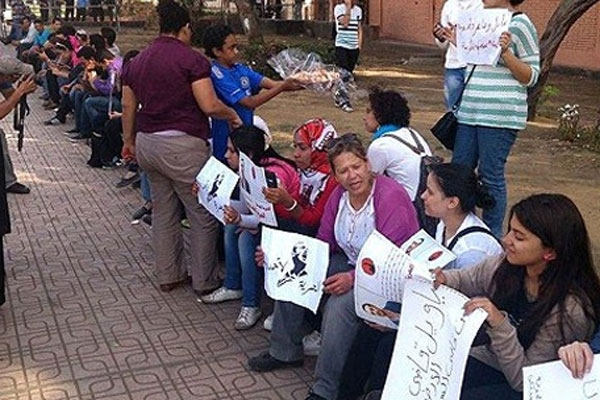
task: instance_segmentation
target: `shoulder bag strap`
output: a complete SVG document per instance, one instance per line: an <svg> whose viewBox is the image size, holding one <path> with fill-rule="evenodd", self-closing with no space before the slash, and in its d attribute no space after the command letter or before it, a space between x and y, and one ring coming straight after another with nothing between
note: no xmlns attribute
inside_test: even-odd
<svg viewBox="0 0 600 400"><path fill-rule="evenodd" d="M457 233L447 247L450 250L452 250L460 238L461 238L471 233L479 232L482 233L487 234L494 238L499 244L501 244L500 240L499 240L494 236L490 230L483 227L477 226L472 226Z"/></svg>
<svg viewBox="0 0 600 400"><path fill-rule="evenodd" d="M409 143L405 140L395 135L391 134L385 134L381 136L384 137L389 137L394 139L402 143L403 144L416 154L420 156L421 156L424 150L422 146L419 142L415 140L417 144L416 146ZM415 136L414 133L408 128L414 140Z"/></svg>

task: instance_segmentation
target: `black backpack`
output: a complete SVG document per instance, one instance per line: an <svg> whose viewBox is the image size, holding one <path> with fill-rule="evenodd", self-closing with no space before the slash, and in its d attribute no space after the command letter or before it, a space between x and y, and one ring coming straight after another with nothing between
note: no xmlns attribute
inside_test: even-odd
<svg viewBox="0 0 600 400"><path fill-rule="evenodd" d="M104 128L93 132L91 140L91 146L92 152L88 163L91 167L98 168L105 166L109 166L113 164L114 159L120 157L121 152L123 145L122 137L120 133L119 129L114 129L114 125L120 125L122 119L118 118L107 121Z"/></svg>
<svg viewBox="0 0 600 400"><path fill-rule="evenodd" d="M443 162L442 158L435 156L428 156L423 145L419 139L417 134L413 129L408 128L415 144L410 144L405 140L393 134L385 134L381 137L389 137L395 139L403 144L416 154L421 157L419 183L417 189L417 193L413 203L416 210L420 227L426 231L430 235L435 237L436 230L439 219L430 217L425 214L424 204L421 195L425 190L430 165Z"/></svg>

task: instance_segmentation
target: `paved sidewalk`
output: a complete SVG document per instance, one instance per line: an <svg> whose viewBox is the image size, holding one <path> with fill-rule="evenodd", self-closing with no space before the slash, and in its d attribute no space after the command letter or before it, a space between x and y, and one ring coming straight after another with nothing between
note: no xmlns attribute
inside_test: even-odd
<svg viewBox="0 0 600 400"><path fill-rule="evenodd" d="M16 137L9 135L11 154L21 182L30 186L33 192L28 195L8 195L14 231L4 239L7 251L8 301L0 310L0 400L8 400L177 399L304 399L315 360L306 361L305 368L265 374L250 373L246 368L247 357L268 348L268 336L261 325L243 334L231 328L241 306L237 302L209 306L197 303L191 288L181 288L166 294L158 291L152 265L152 250L149 245L149 229L143 225L131 226L129 215L142 204L138 192L130 188L118 189L114 186L124 171L93 169L85 165L91 150L83 143L71 144L63 133L65 126L45 127L41 122L52 114L42 109L35 93L31 101L32 114L27 118L25 146L22 153L16 152ZM6 132L11 132L12 112L0 124Z"/></svg>

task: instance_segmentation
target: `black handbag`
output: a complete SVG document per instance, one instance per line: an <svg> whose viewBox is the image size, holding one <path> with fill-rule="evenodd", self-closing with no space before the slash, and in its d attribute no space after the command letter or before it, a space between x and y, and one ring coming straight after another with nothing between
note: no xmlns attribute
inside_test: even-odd
<svg viewBox="0 0 600 400"><path fill-rule="evenodd" d="M442 116L430 130L435 137L449 150L453 150L456 138L458 123L456 115L461 103L464 91L473 74L475 68L474 66L471 70L459 97L453 106L451 111L449 111Z"/></svg>

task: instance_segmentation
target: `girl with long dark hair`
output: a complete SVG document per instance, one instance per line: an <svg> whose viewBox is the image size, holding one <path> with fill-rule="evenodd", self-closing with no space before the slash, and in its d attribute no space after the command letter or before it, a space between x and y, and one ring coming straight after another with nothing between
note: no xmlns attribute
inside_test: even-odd
<svg viewBox="0 0 600 400"><path fill-rule="evenodd" d="M523 385L521 369L525 366L554 360L560 347L577 340L589 340L600 322L600 282L593 265L588 234L582 216L573 202L565 196L556 194L541 194L529 197L516 204L510 212L509 229L503 240L506 257L488 260L468 270L436 271L436 284L443 284L461 291L472 299L464 306L467 314L480 307L488 313L485 329L487 344L473 348L467 365L461 399L520 399Z"/></svg>
<svg viewBox="0 0 600 400"><path fill-rule="evenodd" d="M260 308L260 296L262 289L262 269L257 268L254 258L254 252L260 241L259 236L259 221L250 211L243 200L234 193L230 206L225 207L224 218L226 223L224 233L226 276L223 286L211 293L201 297L203 303L220 303L225 301L242 299L242 306L239 314L234 324L234 328L238 330L245 330L253 327L262 315ZM295 168L294 163L278 154L272 147L266 146L264 131L254 126L244 126L232 131L228 139L225 157L230 167L237 172L239 168L239 158L240 152L246 154L257 165L274 174L280 187L297 196L299 189L299 180ZM274 206L278 218L285 209L280 206Z"/></svg>

